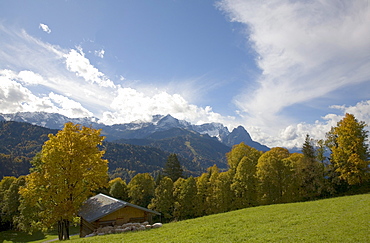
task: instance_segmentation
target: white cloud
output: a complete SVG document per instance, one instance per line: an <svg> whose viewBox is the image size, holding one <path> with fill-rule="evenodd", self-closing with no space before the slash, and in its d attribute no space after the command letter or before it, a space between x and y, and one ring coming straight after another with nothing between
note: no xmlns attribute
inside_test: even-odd
<svg viewBox="0 0 370 243"><path fill-rule="evenodd" d="M45 32L49 34L51 33L51 30L48 25L41 23L39 24L39 28L40 28Z"/></svg>
<svg viewBox="0 0 370 243"><path fill-rule="evenodd" d="M35 77L40 78L40 76L29 71L23 71L18 74L9 70L0 70L0 113L6 113L23 112L28 111L32 112L41 111L59 113L72 118L77 117L81 117L92 116L92 114L79 103L68 98L62 95L59 95L51 92L47 95L39 96L33 94L32 91L23 86L20 82L24 82L24 78Z"/></svg>
<svg viewBox="0 0 370 243"><path fill-rule="evenodd" d="M164 115L170 114L179 119L183 119L194 123L219 122L224 122L231 119L221 116L220 114L213 112L211 107L202 108L188 103L180 94L170 94L164 91L158 90L149 94L143 93L131 88L127 88L119 87L117 96L113 100L110 106L111 111L105 112L102 121L107 124L131 122L137 120L146 121L150 121L153 115L161 114Z"/></svg>
<svg viewBox="0 0 370 243"><path fill-rule="evenodd" d="M293 147L300 147L303 145L306 135L309 134L312 138L317 140L321 139L325 139L326 133L330 131L331 127L335 127L340 120L343 119L344 115L347 113L353 114L358 121L363 121L368 125L365 129L370 132L370 100L362 101L353 106L335 105L331 106L331 108L340 111L340 114L336 114L330 113L324 116L321 120L317 120L314 124L301 123L295 124L290 125L285 128L280 130L275 140L271 136L261 133L255 133L258 140L263 142L271 147L278 146L282 146L290 148Z"/></svg>
<svg viewBox="0 0 370 243"><path fill-rule="evenodd" d="M353 114L356 118L356 119L360 121L364 121L369 127L370 123L370 100L366 100L368 101L362 101L353 106L349 106L341 105L342 106L334 105L330 107L335 109L342 110L343 114L348 113Z"/></svg>
<svg viewBox="0 0 370 243"><path fill-rule="evenodd" d="M104 58L105 50L103 49L99 50L101 51L96 51L94 52L96 56L101 57L99 58Z"/></svg>
<svg viewBox="0 0 370 243"><path fill-rule="evenodd" d="M26 70L24 71L19 72L18 76L25 85L36 85L45 84L46 82L41 75L35 73L31 71Z"/></svg>
<svg viewBox="0 0 370 243"><path fill-rule="evenodd" d="M8 70L1 70L0 75L0 108L3 113L10 112L16 112L21 111L24 105L32 102L34 97L30 91L26 88L25 88L20 84L15 81L11 81L14 76L14 73Z"/></svg>
<svg viewBox="0 0 370 243"><path fill-rule="evenodd" d="M3 101L0 106L0 112L9 113L20 111L38 111L57 112L70 117L94 116L100 118L103 122L111 124L141 120L149 120L151 116L159 114L164 115L170 114L180 119L185 119L194 123L213 122L222 122L229 126L233 118L224 117L217 113L213 112L211 107L200 107L189 103L189 97L198 95L200 91L191 87L195 83L184 82L180 83L170 82L168 86L156 87L152 85L143 85L118 77L121 81L124 80L125 87L117 86L103 73L97 67L93 66L80 47L73 49L64 49L58 46L54 46L34 38L23 31L10 30L0 25L0 32L5 38L0 39L0 66L8 68L0 71L0 76L3 86L0 87L0 96ZM176 94L176 90L182 92Z"/></svg>
<svg viewBox="0 0 370 243"><path fill-rule="evenodd" d="M92 113L86 109L79 103L65 96L56 94L52 92L48 95L50 99L57 108L58 112L59 113L71 118L82 117L89 117L93 116L93 113Z"/></svg>
<svg viewBox="0 0 370 243"><path fill-rule="evenodd" d="M252 0L248 1L238 0L225 0L219 2L217 6L229 16L231 21L239 22L245 24L246 36L249 45L255 50L257 63L262 72L258 80L258 88L251 90L243 90L241 94L235 97L235 102L243 112L247 124L254 126L259 126L270 134L281 135L275 132L284 129L283 135L285 139L292 139L294 133L291 127L286 129L286 127L295 119L281 115L282 110L292 105L313 102L317 99L342 88L370 81L370 29L368 25L370 21L370 8L367 1L356 0L350 1L333 1L329 0L313 1L306 1L274 0L268 1ZM294 129L301 131L308 126ZM356 94L349 94L352 98L356 98Z"/></svg>
<svg viewBox="0 0 370 243"><path fill-rule="evenodd" d="M223 1L221 6L234 20L246 24L249 29L249 43L253 45L259 57L256 61L263 72L259 80L259 89L246 91L236 98L245 120L244 124L254 139L269 146L301 146L307 133L314 138L323 138L326 132L341 119L343 115L329 114L312 124L300 123L291 123L290 118L280 116L278 112L290 105L311 100L341 87L366 81L370 77L369 58L369 27L363 23L370 21L368 8L356 7L359 1L342 2L344 7L334 6L335 11L331 12L335 2L329 1L302 2L298 1L273 1L263 4L259 1ZM125 87L118 86L89 61L81 48L66 49L43 42L29 35L24 31L17 31L6 28L0 24L0 32L4 38L0 38L0 66L4 68L0 73L0 112L39 111L57 112L72 117L95 116L110 124L150 119L153 114L170 114L179 119L185 119L193 123L222 122L230 128L240 124L232 117L225 117L213 111L211 107L200 107L192 104L210 84L200 85L195 81L173 81L162 87L140 85L122 77L118 78L125 83ZM368 100L353 106L332 106L342 112L351 112L360 120L364 120L369 123L370 106ZM105 53L103 49L94 53L103 58Z"/></svg>
<svg viewBox="0 0 370 243"><path fill-rule="evenodd" d="M112 88L116 85L110 80L102 73L90 63L89 59L86 58L81 48L78 48L79 51L72 49L68 52L70 53L64 55L66 64L68 70L72 72L75 72L76 75L83 78L87 81L92 82L90 83L95 83L102 87L108 87Z"/></svg>

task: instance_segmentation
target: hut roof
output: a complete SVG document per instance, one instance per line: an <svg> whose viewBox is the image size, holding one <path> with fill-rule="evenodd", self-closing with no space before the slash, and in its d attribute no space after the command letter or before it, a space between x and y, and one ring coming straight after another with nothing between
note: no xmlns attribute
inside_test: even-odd
<svg viewBox="0 0 370 243"><path fill-rule="evenodd" d="M97 220L122 208L128 206L142 210L152 214L161 215L158 212L126 202L121 200L116 199L101 193L92 197L91 197L85 201L81 208L79 212L79 216L83 218L88 222L92 222Z"/></svg>

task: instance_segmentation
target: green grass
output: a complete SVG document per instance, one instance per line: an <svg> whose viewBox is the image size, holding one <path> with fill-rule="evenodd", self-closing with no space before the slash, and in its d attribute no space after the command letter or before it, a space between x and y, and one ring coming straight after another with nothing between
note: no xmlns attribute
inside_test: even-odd
<svg viewBox="0 0 370 243"><path fill-rule="evenodd" d="M226 242L370 242L370 194L365 194L310 202L287 204L263 206L236 211L173 223L166 224L161 228L140 232L100 236L75 240L72 242L146 242L217 242L221 243Z"/></svg>
<svg viewBox="0 0 370 243"><path fill-rule="evenodd" d="M22 242L26 242L39 243L51 240L59 238L56 231L52 231L45 234L41 232L37 232L31 235L30 235L26 233L15 231L2 231L4 232L0 232L0 243L17 242L21 243ZM76 227L72 227L70 230L70 234L72 235L79 233L79 229ZM73 236L69 237L72 239L76 239L80 237L77 235Z"/></svg>
<svg viewBox="0 0 370 243"><path fill-rule="evenodd" d="M219 243L230 242L370 242L370 194L364 194L309 202L263 206L235 211L227 213L208 216L174 223L164 224L162 228L139 232L108 235L104 236L98 236L81 239L73 239L70 243L91 242L143 242L147 243L158 242L162 243L169 242L215 242Z"/></svg>

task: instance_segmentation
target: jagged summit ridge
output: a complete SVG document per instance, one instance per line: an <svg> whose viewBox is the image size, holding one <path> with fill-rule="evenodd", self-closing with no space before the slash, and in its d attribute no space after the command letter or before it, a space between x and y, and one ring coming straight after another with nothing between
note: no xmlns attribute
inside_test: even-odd
<svg viewBox="0 0 370 243"><path fill-rule="evenodd" d="M160 130L160 128L187 128L192 125L190 123L185 121L181 121L175 118L170 115L167 115L163 117L157 122L157 126Z"/></svg>
<svg viewBox="0 0 370 243"><path fill-rule="evenodd" d="M152 122L141 122L137 121L132 123L110 125L106 125L99 122L99 119L93 117L79 118L69 118L63 115L55 113L37 112L18 112L20 113L8 114L0 114L0 120L11 121L25 122L53 129L62 129L67 121L80 124L86 126L91 126L98 129L102 129L102 135L106 136L108 141L112 141L122 139L144 139L156 132L165 131L175 128L185 129L203 135L207 134L211 137L215 137L222 143L230 147L241 142L260 150L267 151L269 148L252 140L248 132L241 125L230 132L227 127L220 123L208 123L200 125L194 125L184 120L177 119L170 115L159 115L153 116Z"/></svg>
<svg viewBox="0 0 370 243"><path fill-rule="evenodd" d="M0 114L0 120L10 121L25 122L35 125L40 125L38 126L46 127L52 129L62 129L65 123L70 121L76 123L85 125L97 123L98 119L94 117L76 118L69 118L63 115L57 113L37 112L16 112L18 113L4 114Z"/></svg>
<svg viewBox="0 0 370 243"><path fill-rule="evenodd" d="M220 123L208 123L200 125L195 125L193 126L193 130L201 134L207 134L212 137L216 137L219 141L224 141L230 133L227 127Z"/></svg>

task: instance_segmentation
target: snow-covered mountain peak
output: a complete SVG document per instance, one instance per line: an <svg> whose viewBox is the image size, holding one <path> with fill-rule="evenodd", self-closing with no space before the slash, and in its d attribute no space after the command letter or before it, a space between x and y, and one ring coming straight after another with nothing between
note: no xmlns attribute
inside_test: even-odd
<svg viewBox="0 0 370 243"><path fill-rule="evenodd" d="M185 121L181 120L179 120L175 118L170 115L166 115L158 121L156 125L157 125L158 128L186 128L191 125L191 124Z"/></svg>
<svg viewBox="0 0 370 243"><path fill-rule="evenodd" d="M197 132L201 134L207 134L212 137L216 137L219 141L223 141L230 133L228 129L223 124L219 123L205 123L207 124L197 125L193 125L193 129Z"/></svg>
<svg viewBox="0 0 370 243"><path fill-rule="evenodd" d="M241 142L245 142L246 144L264 151L268 150L268 148L253 141L247 131L241 126L235 129L230 133L227 127L220 123L208 123L200 125L192 125L191 123L184 120L179 120L169 115L164 116L160 115L153 116L152 122L139 122L141 121L123 124L116 124L110 126L100 123L98 119L93 117L79 118L69 118L60 114L55 113L37 112L22 112L24 113L4 114L0 114L0 120L11 121L25 122L53 129L62 129L67 121L80 124L86 126L91 126L97 129L103 129L102 134L106 137L108 141L112 141L120 139L143 139L158 131L166 131L175 128L179 128L194 132L201 134L207 134L211 137L216 137L221 142L228 146L232 146Z"/></svg>

